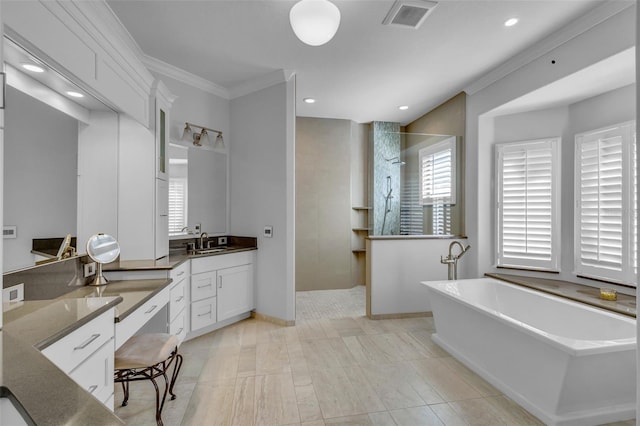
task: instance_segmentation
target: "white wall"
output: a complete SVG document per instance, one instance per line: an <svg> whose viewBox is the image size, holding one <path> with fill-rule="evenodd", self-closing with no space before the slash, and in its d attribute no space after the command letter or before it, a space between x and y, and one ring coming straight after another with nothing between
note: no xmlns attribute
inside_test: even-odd
<svg viewBox="0 0 640 426"><path fill-rule="evenodd" d="M295 76L288 81L250 94L231 101L231 132L233 136L230 146L231 172L231 234L258 237L257 261L255 270L256 288L256 309L258 313L288 321L295 321L294 293L294 224L295 220L294 197L295 114L294 103ZM267 225L273 226L273 238L263 238L263 228Z"/></svg>
<svg viewBox="0 0 640 426"><path fill-rule="evenodd" d="M419 283L425 281L447 280L448 276L448 266L440 263L440 255L448 255L448 248L452 240L448 239L404 239L370 239L367 243L368 266L371 270L370 280L371 314L376 315L411 313L421 313L431 311L427 288ZM459 262L460 267L467 261L466 255ZM458 278L468 278L461 273L461 268L458 271ZM467 245L465 239L460 239L461 244Z"/></svg>
<svg viewBox="0 0 640 426"><path fill-rule="evenodd" d="M78 121L8 86L6 116L8 124L5 131L4 198L4 225L17 225L17 239L4 239L4 267L6 271L33 265L34 257L31 253L32 239L62 237L69 233L76 237L77 170Z"/></svg>
<svg viewBox="0 0 640 426"><path fill-rule="evenodd" d="M531 61L499 80L479 91L470 95L467 100L467 171L466 180L468 209L466 211L467 234L471 245L478 249L469 251L467 262L469 276L479 276L491 268L493 264L494 252L491 243L493 239L492 179L493 175L491 146L495 140L494 131L494 119L487 114L491 110L510 101L593 64L632 47L635 45L635 6L626 9Z"/></svg>

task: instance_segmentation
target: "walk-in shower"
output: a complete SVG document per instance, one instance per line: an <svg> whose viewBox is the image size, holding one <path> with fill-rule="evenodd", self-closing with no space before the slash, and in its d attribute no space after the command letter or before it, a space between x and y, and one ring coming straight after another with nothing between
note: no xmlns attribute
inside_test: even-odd
<svg viewBox="0 0 640 426"><path fill-rule="evenodd" d="M463 147L461 138L449 135L419 134L402 132L399 123L373 122L370 137L370 213L371 235L463 235Z"/></svg>

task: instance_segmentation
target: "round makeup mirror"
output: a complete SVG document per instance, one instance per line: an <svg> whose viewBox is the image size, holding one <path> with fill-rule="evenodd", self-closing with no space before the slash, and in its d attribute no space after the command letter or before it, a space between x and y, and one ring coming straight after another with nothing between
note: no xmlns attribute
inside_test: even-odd
<svg viewBox="0 0 640 426"><path fill-rule="evenodd" d="M89 238L86 247L87 254L91 259L97 263L96 279L89 285L103 285L108 283L108 281L102 272L102 264L112 262L116 260L120 253L120 248L116 239L110 235L99 233Z"/></svg>

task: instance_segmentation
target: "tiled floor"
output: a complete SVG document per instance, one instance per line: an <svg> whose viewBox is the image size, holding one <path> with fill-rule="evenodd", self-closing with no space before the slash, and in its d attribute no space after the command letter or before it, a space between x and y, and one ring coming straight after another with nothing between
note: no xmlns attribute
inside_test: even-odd
<svg viewBox="0 0 640 426"><path fill-rule="evenodd" d="M297 321L325 319L332 319L363 316L366 314L365 295L365 286L359 285L349 289L328 290L300 291L296 292L296 317Z"/></svg>
<svg viewBox="0 0 640 426"><path fill-rule="evenodd" d="M454 359L432 342L430 336L434 329L432 318L423 318L371 321L361 315L336 319L298 319L295 327L284 327L253 319L249 319L185 343L181 347L185 362L177 386L178 400L167 402L163 414L164 425L305 425L309 426L348 425L540 425L539 421ZM119 407L122 397L121 389L116 386L116 414L131 425L155 425L152 385L147 382L132 383L130 403L127 407ZM636 422L626 422L619 425L632 425Z"/></svg>

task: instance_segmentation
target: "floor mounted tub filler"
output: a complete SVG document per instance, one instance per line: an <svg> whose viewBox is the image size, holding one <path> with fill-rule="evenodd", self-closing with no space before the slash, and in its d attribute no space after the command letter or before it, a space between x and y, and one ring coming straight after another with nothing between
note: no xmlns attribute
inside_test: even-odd
<svg viewBox="0 0 640 426"><path fill-rule="evenodd" d="M593 425L634 418L636 399L636 323L635 319L491 278L423 282L428 288L436 329L433 340L460 361L548 425Z"/></svg>

